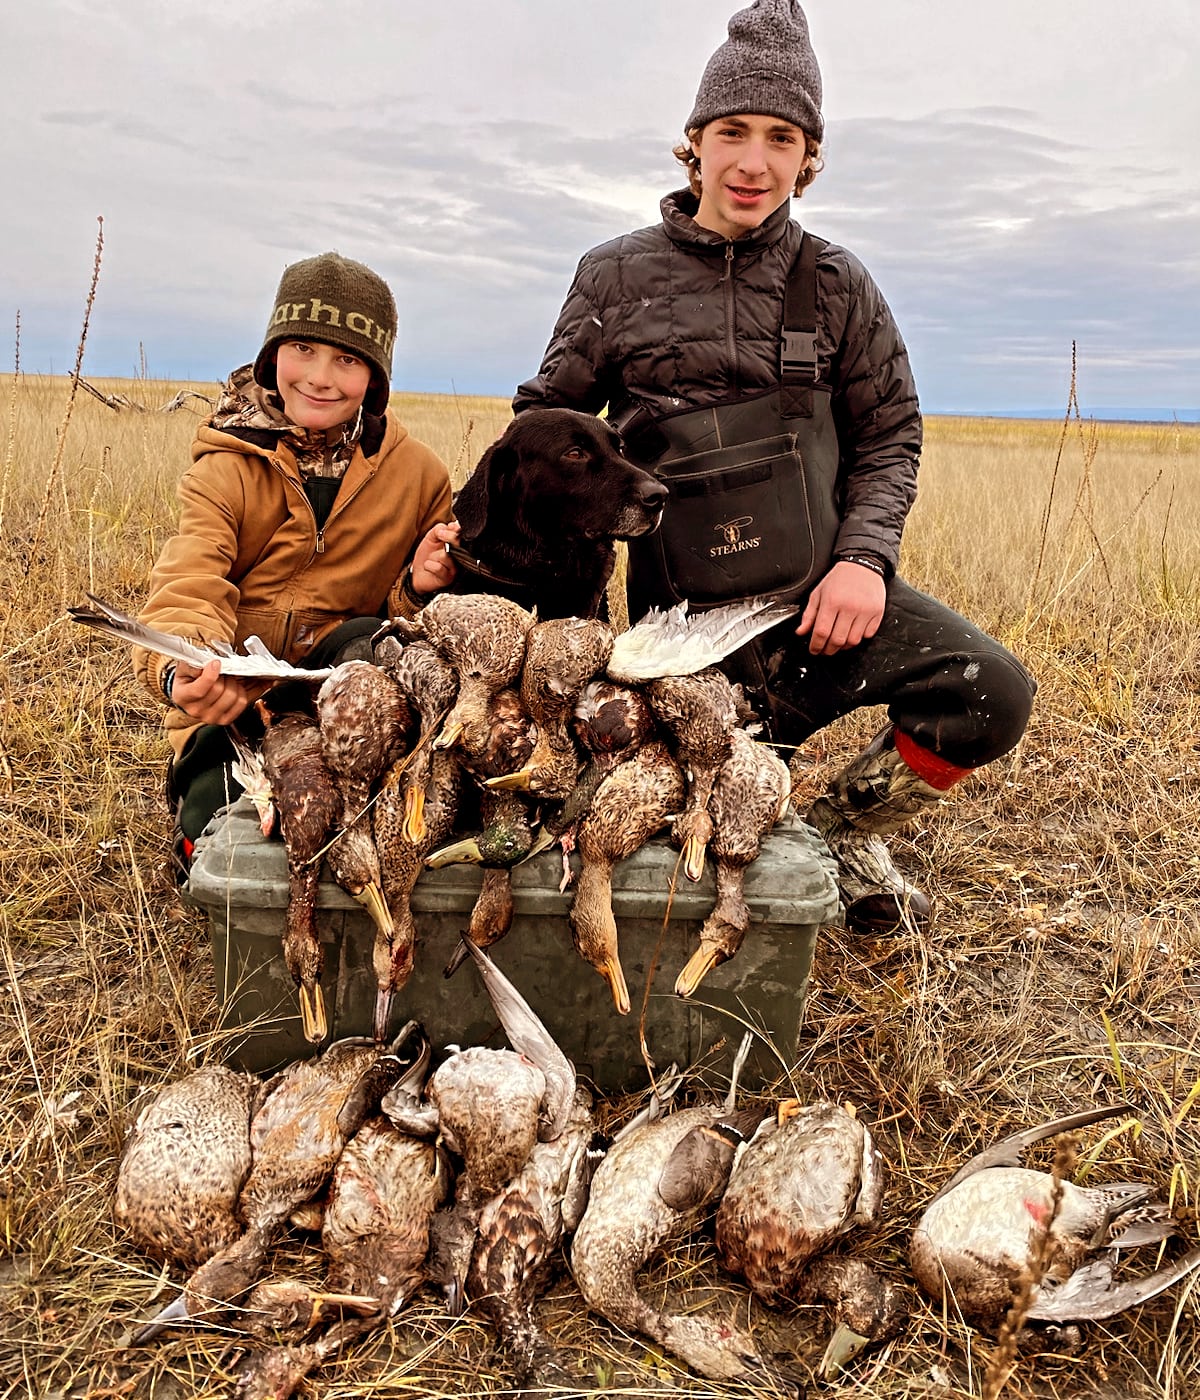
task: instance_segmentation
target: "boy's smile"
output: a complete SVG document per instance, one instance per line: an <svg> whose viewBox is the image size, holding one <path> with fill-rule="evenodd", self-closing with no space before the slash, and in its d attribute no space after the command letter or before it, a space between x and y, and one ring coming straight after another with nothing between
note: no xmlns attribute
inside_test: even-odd
<svg viewBox="0 0 1200 1400"><path fill-rule="evenodd" d="M288 420L307 430L328 430L356 418L370 385L371 369L365 361L341 348L314 341L290 340L279 344L276 356L277 386Z"/></svg>
<svg viewBox="0 0 1200 1400"><path fill-rule="evenodd" d="M738 115L709 122L691 145L700 161L702 192L695 222L732 240L759 226L792 195L798 178L808 163L805 134L799 127L775 117L759 115Z"/></svg>

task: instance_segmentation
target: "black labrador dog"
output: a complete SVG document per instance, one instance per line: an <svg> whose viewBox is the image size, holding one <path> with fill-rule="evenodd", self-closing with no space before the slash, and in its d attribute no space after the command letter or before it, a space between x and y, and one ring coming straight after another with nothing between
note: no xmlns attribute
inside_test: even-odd
<svg viewBox="0 0 1200 1400"><path fill-rule="evenodd" d="M592 415L558 407L521 412L485 454L455 498L454 511L462 529L461 548L451 551L458 567L455 591L497 593L537 612L539 619L598 616L615 560L614 541L650 533L659 526L668 491L655 477L623 458L617 430Z"/></svg>

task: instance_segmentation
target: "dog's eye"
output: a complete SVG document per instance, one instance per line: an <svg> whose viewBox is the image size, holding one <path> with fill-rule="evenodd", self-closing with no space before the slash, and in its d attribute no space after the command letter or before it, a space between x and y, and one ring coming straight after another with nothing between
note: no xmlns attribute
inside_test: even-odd
<svg viewBox="0 0 1200 1400"><path fill-rule="evenodd" d="M565 450L563 454L564 459L572 461L581 461L586 460L586 454L583 449L577 446L572 446Z"/></svg>

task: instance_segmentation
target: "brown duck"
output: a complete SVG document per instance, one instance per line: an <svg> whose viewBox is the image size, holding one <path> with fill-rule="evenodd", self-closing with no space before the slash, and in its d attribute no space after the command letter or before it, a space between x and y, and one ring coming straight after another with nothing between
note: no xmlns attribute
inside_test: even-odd
<svg viewBox="0 0 1200 1400"><path fill-rule="evenodd" d="M406 1067L396 1053L383 1054L370 1040L354 1039L335 1042L316 1060L296 1062L281 1074L253 1118L250 1129L252 1165L240 1196L238 1211L245 1228L242 1234L206 1261L187 1279L182 1295L133 1336L135 1346L149 1340L166 1327L218 1319L253 1287L271 1244L294 1210L322 1191L346 1143L366 1118L376 1111L383 1094L395 1084ZM392 1046L396 1052L420 1029L410 1021Z"/></svg>
<svg viewBox="0 0 1200 1400"><path fill-rule="evenodd" d="M845 1108L823 1101L804 1106L788 1099L761 1126L737 1157L716 1216L716 1242L721 1261L729 1271L742 1275L757 1296L771 1305L823 1301L832 1304L838 1326L821 1362L821 1375L833 1376L868 1343L883 1340L897 1331L906 1312L903 1290L874 1274L861 1260L825 1256L825 1251L851 1229L875 1224L881 1216L885 1168L867 1127Z"/></svg>
<svg viewBox="0 0 1200 1400"><path fill-rule="evenodd" d="M619 765L602 780L579 827L578 846L582 866L569 918L576 950L607 980L616 1010L624 1016L630 1009L629 995L619 956L617 927L612 907L612 873L615 863L635 852L676 813L684 797L684 777L663 743L656 741L644 745L629 761Z"/></svg>
<svg viewBox="0 0 1200 1400"><path fill-rule="evenodd" d="M391 933L391 923L383 893L379 858L372 836L370 801L374 784L406 753L415 724L414 713L399 685L381 668L363 660L351 660L338 665L322 685L315 700L323 753L341 797L340 833L329 849L328 859L334 878L366 908L385 937Z"/></svg>
<svg viewBox="0 0 1200 1400"><path fill-rule="evenodd" d="M378 930L372 954L377 990L373 1029L377 1043L386 1041L394 997L408 982L414 968L417 931L410 900L429 850L450 835L458 811L462 788L462 771L457 761L449 752L433 752L421 803L420 838L412 838L405 761L399 760L381 783L372 816L375 843L380 855L384 891L391 924L390 936Z"/></svg>
<svg viewBox="0 0 1200 1400"><path fill-rule="evenodd" d="M711 666L690 676L665 676L647 683L645 694L655 717L668 733L670 746L687 779L686 802L672 825L672 838L683 850L683 870L690 880L699 880L703 872L705 853L714 829L709 810L709 802L719 770L730 756L732 734L743 713L737 692L723 673Z"/></svg>
<svg viewBox="0 0 1200 1400"><path fill-rule="evenodd" d="M736 1077L751 1043L746 1038L739 1053L726 1102L684 1109L619 1135L593 1176L588 1204L571 1246L571 1269L587 1306L623 1329L644 1333L689 1364L697 1373L714 1380L774 1381L784 1379L758 1352L751 1338L728 1321L673 1313L652 1304L637 1288L637 1273L658 1249L684 1233L723 1192L738 1144L752 1134L762 1116L763 1109L735 1110Z"/></svg>
<svg viewBox="0 0 1200 1400"><path fill-rule="evenodd" d="M432 743L458 696L458 679L454 669L428 641L416 640L404 647L394 635L376 636L375 651L377 662L400 687L420 717L419 735L408 760L403 781L405 801L404 834L411 843L418 844L424 839L424 804L431 777Z"/></svg>
<svg viewBox="0 0 1200 1400"><path fill-rule="evenodd" d="M288 899L282 944L285 963L299 990L299 1005L303 1034L310 1043L321 1043L328 1035L328 1024L320 982L325 958L316 922L316 902L322 857L328 836L341 812L341 799L323 755L320 734L315 717L297 710L276 714L260 701L258 706L265 728L262 746L263 763L274 795L288 866Z"/></svg>
<svg viewBox="0 0 1200 1400"><path fill-rule="evenodd" d="M575 704L585 684L602 671L613 648L614 631L601 620L570 617L538 622L528 632L519 690L525 708L537 726L537 743L526 765L516 772L488 781L492 788L521 788L547 800L562 801L571 793L582 766L582 757L574 738L571 724Z"/></svg>
<svg viewBox="0 0 1200 1400"><path fill-rule="evenodd" d="M714 828L709 847L716 866L716 904L701 928L699 946L678 976L675 986L676 995L689 998L712 969L734 957L741 946L750 923L750 912L743 895L746 869L760 852L762 840L786 813L790 799L791 778L787 766L772 749L756 741L745 729L735 729L730 736L732 750L717 774L708 808Z"/></svg>
<svg viewBox="0 0 1200 1400"><path fill-rule="evenodd" d="M1176 1230L1165 1205L1150 1202L1152 1188L1131 1182L1082 1187L1063 1179L1057 1210L1053 1210L1054 1178L1048 1173L1019 1167L1020 1153L1038 1141L1131 1111L1128 1105L1113 1105L1074 1114L1013 1134L971 1160L936 1195L915 1226L909 1260L920 1287L939 1303L944 1301L969 1320L993 1330L1003 1321L1039 1238L1049 1230L1047 1269L1027 1315L1029 1320L1065 1322L1107 1316L1143 1300L1181 1276L1169 1268L1138 1282L1152 1291L1142 1292L1133 1284L1114 1291L1109 1270L1089 1264L1090 1257L1112 1242L1124 1246L1162 1241ZM1200 1250L1185 1264L1184 1273L1200 1264Z"/></svg>
<svg viewBox="0 0 1200 1400"><path fill-rule="evenodd" d="M258 1078L217 1065L204 1067L161 1089L139 1114L129 1134L119 1165L113 1208L115 1220L141 1249L154 1257L193 1270L242 1234L243 1226L236 1213L238 1198L251 1166L250 1123L266 1088Z"/></svg>

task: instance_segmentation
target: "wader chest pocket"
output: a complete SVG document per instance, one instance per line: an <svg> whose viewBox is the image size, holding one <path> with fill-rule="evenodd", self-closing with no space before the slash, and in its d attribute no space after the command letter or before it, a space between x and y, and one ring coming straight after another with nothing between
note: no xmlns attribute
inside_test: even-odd
<svg viewBox="0 0 1200 1400"><path fill-rule="evenodd" d="M793 433L720 447L655 463L654 472L670 492L659 531L647 543L658 551L662 576L676 599L701 604L729 601L763 593L798 592L812 581L824 561L815 560L804 464Z"/></svg>

